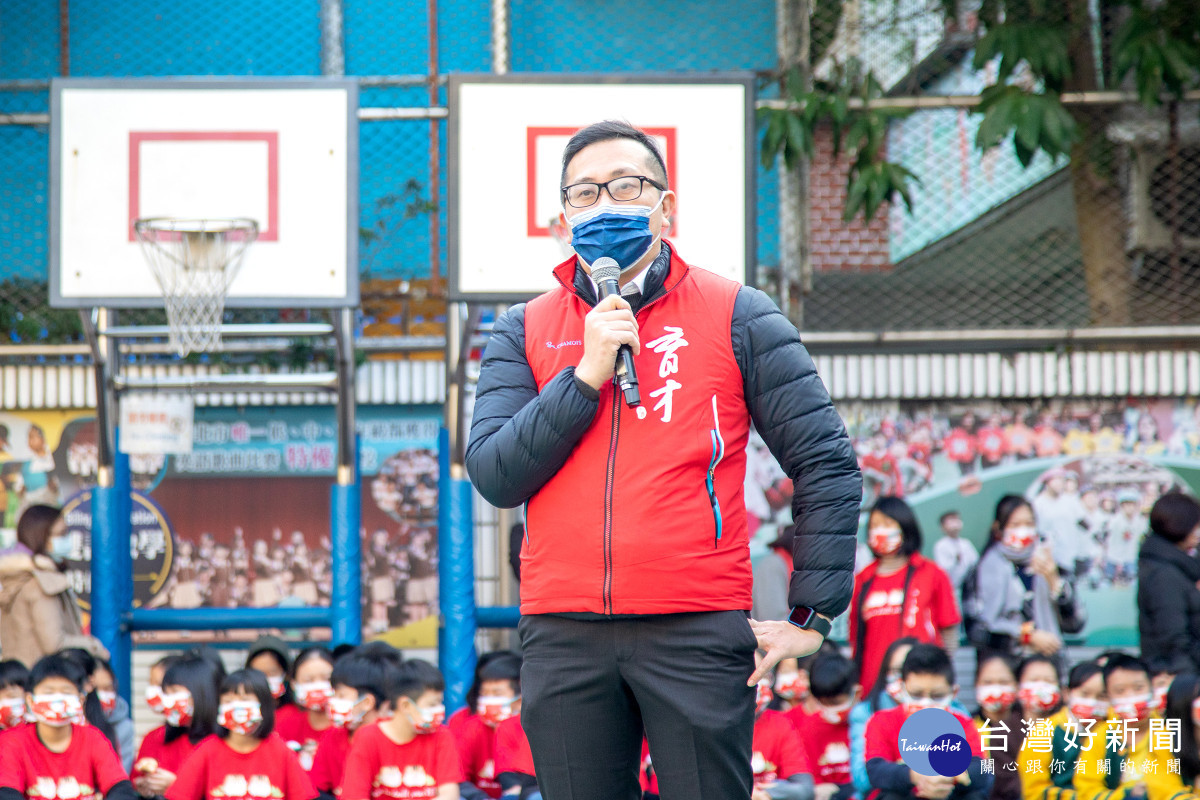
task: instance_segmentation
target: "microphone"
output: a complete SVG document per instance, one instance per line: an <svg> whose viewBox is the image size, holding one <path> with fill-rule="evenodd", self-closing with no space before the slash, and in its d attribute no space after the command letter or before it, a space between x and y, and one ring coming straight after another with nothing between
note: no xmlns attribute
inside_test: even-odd
<svg viewBox="0 0 1200 800"><path fill-rule="evenodd" d="M636 374L632 351L628 345L620 345L615 366L615 377L629 407L641 406L638 378ZM620 294L619 280L620 268L615 260L607 256L596 259L592 266L591 276L598 286L600 301L612 294Z"/></svg>

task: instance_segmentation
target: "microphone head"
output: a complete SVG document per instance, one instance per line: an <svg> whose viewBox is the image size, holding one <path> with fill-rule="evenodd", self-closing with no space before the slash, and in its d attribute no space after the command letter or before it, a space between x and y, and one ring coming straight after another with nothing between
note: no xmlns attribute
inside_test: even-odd
<svg viewBox="0 0 1200 800"><path fill-rule="evenodd" d="M611 258L606 256L598 258L592 265L591 270L591 277L598 284L610 280L619 282L620 272L620 268L617 262Z"/></svg>

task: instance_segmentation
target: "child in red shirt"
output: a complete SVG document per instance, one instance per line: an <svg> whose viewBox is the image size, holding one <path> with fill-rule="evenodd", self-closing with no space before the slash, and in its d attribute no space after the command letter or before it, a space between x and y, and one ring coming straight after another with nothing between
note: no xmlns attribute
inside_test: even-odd
<svg viewBox="0 0 1200 800"><path fill-rule="evenodd" d="M521 659L519 655L510 652L490 660L478 671L474 714L462 721L457 730L453 730L466 779L460 790L464 800L481 800L485 798L498 798L502 795L495 762L496 731L499 725L520 712L520 679Z"/></svg>
<svg viewBox="0 0 1200 800"><path fill-rule="evenodd" d="M445 714L443 699L444 682L440 672L425 661L409 660L402 665L399 677L389 687L389 702L393 710L393 716L363 728L355 735L347 761L342 787L342 800L457 800L459 793L458 785L464 778L453 736L443 725Z"/></svg>
<svg viewBox="0 0 1200 800"><path fill-rule="evenodd" d="M25 701L37 721L20 725L5 733L0 755L0 797L4 800L53 800L70 798L84 800L102 797L106 800L135 800L136 795L110 742L95 728L83 723L83 689L86 677L82 668L58 653L40 659L30 672L29 688Z"/></svg>
<svg viewBox="0 0 1200 800"><path fill-rule="evenodd" d="M969 718L955 711L949 711L961 724L963 735L971 751L971 758L967 769L957 777L927 776L910 769L903 761L900 751L900 729L910 715L925 708L948 709L957 691L952 663L946 652L937 646L919 643L913 646L903 663L901 674L904 685L900 706L878 712L870 718L865 731L865 751L866 767L872 790L867 800L910 800L914 794L920 797L945 797L949 800L983 800L988 797L995 776L981 772L982 747L976 726Z"/></svg>
<svg viewBox="0 0 1200 800"><path fill-rule="evenodd" d="M158 697L165 724L151 730L143 739L133 765L133 784L139 795L150 797L163 795L174 782L183 765L202 740L216 732L219 688L224 675L219 663L194 651L173 661L161 679L163 683Z"/></svg>
<svg viewBox="0 0 1200 800"><path fill-rule="evenodd" d="M496 732L495 761L498 777L504 796L526 800L536 795L541 800L530 746L519 717L515 716L506 720L499 725Z"/></svg>
<svg viewBox="0 0 1200 800"><path fill-rule="evenodd" d="M344 770L353 735L379 719L388 709L388 687L398 674L402 659L399 651L383 642L372 642L360 646L338 659L331 675L333 694L327 705L331 726L321 737L314 758L310 776L318 793L327 800L341 795Z"/></svg>
<svg viewBox="0 0 1200 800"><path fill-rule="evenodd" d="M853 794L850 766L850 736L849 717L852 709L858 700L857 669L854 663L837 653L822 653L811 665L810 690L817 704L817 710L797 726L798 736L812 769L818 797L842 798Z"/></svg>
<svg viewBox="0 0 1200 800"><path fill-rule="evenodd" d="M795 728L785 714L767 708L773 699L773 675L759 681L756 698L756 715L753 732L752 751L753 788L751 800L788 800L811 795L812 779L807 759L796 735Z"/></svg>
<svg viewBox="0 0 1200 800"><path fill-rule="evenodd" d="M333 658L325 648L314 645L298 654L292 665L291 676L295 703L279 706L276 730L292 750L297 753L302 767L311 773L316 750L322 734L332 726L327 711L328 702L333 693L331 682L333 667Z"/></svg>
<svg viewBox="0 0 1200 800"><path fill-rule="evenodd" d="M256 669L242 669L231 674L221 683L217 716L218 734L203 741L182 767L175 781L166 792L166 800L300 800L313 800L317 794L294 754L274 731L275 704L267 678Z"/></svg>

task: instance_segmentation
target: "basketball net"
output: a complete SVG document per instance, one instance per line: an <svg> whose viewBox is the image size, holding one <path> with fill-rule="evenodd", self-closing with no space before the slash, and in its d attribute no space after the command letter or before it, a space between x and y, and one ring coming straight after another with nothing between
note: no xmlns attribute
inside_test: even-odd
<svg viewBox="0 0 1200 800"><path fill-rule="evenodd" d="M219 219L145 218L134 221L134 231L164 297L171 344L182 357L192 352L210 352L218 348L225 300L229 287L238 273L245 250L257 238L258 228L256 221L244 218Z"/></svg>

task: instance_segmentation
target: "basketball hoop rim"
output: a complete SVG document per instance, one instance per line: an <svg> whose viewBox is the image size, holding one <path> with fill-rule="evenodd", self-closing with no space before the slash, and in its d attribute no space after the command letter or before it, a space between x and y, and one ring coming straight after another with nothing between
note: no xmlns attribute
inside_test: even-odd
<svg viewBox="0 0 1200 800"><path fill-rule="evenodd" d="M138 238L150 240L157 234L171 233L180 234L215 234L244 233L248 242L257 237L259 229L258 222L249 218L187 218L165 217L147 217L135 220L133 224L135 234Z"/></svg>

